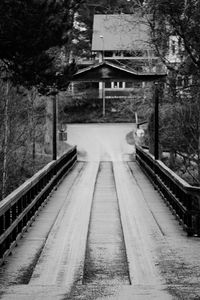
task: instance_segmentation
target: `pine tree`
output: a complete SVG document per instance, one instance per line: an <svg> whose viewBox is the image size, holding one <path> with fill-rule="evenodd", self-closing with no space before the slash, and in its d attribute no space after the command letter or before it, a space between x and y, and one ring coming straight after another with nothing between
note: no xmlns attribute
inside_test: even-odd
<svg viewBox="0 0 200 300"><path fill-rule="evenodd" d="M71 0L55 1L57 0L43 0L2 0L0 3L0 59L2 62L2 70L6 72L14 83L26 85L38 85L42 83L47 84L47 82L51 77L59 71L55 69L54 62L55 58L50 50L54 47L58 47L61 48L69 42L70 31L72 30L74 21L74 15L82 0L75 1ZM72 71L72 68L68 68L68 72Z"/></svg>

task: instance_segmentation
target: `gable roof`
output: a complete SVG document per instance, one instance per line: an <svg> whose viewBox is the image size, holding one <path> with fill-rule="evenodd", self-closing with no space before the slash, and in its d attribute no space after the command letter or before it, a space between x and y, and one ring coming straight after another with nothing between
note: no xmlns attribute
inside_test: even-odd
<svg viewBox="0 0 200 300"><path fill-rule="evenodd" d="M146 50L151 49L149 42L150 40L149 28L146 20L139 15L121 14L112 14L103 15L99 14L94 16L93 30L92 45L92 51L96 51L129 50Z"/></svg>
<svg viewBox="0 0 200 300"><path fill-rule="evenodd" d="M159 79L164 78L167 74L163 73L157 74L159 73L141 73L133 71L130 70L106 61L102 62L83 69L79 71L73 75L72 81L85 81L94 82L105 81L103 82L110 81L133 81L131 80L140 81L155 81Z"/></svg>

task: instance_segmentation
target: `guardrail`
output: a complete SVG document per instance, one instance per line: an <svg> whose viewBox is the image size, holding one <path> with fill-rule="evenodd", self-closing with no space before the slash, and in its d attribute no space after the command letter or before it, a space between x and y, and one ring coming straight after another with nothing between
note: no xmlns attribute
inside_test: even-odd
<svg viewBox="0 0 200 300"><path fill-rule="evenodd" d="M0 266L10 253L24 233L34 220L38 213L48 200L51 193L74 165L77 159L77 151L75 146L58 159L51 162L9 195L5 199L0 202Z"/></svg>
<svg viewBox="0 0 200 300"><path fill-rule="evenodd" d="M163 197L165 201L179 221L179 222L187 232L188 236L200 236L200 188L192 186L187 183L171 170L163 163L159 160L155 160L153 155L152 155L147 151L136 145L136 160L148 176L151 181Z"/></svg>

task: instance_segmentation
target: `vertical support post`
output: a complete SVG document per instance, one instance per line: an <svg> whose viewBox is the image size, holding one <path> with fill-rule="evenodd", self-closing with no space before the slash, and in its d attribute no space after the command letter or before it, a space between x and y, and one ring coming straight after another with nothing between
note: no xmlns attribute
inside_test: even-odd
<svg viewBox="0 0 200 300"><path fill-rule="evenodd" d="M103 111L103 118L105 115L105 108L106 110L105 103L105 82L103 82L102 85L102 98L103 104L102 105L103 109L102 107Z"/></svg>
<svg viewBox="0 0 200 300"><path fill-rule="evenodd" d="M135 112L135 116L136 128L138 129L139 128L138 121L138 116L137 112Z"/></svg>
<svg viewBox="0 0 200 300"><path fill-rule="evenodd" d="M155 115L154 124L155 128L154 129L155 134L154 137L154 156L155 160L159 159L159 97L158 84L156 81L155 86L155 93L154 98L155 98L154 115Z"/></svg>
<svg viewBox="0 0 200 300"><path fill-rule="evenodd" d="M103 101L102 106L102 114L104 118L105 115L105 82L102 82L102 103ZM98 36L102 39L102 56L100 58L100 62L104 62L104 36L102 35Z"/></svg>
<svg viewBox="0 0 200 300"><path fill-rule="evenodd" d="M52 148L53 152L53 160L56 160L57 158L57 102L56 95L53 95L53 100L52 98L53 102L53 130L52 134L53 146L53 150Z"/></svg>
<svg viewBox="0 0 200 300"><path fill-rule="evenodd" d="M99 97L100 99L103 98L103 82L99 82Z"/></svg>

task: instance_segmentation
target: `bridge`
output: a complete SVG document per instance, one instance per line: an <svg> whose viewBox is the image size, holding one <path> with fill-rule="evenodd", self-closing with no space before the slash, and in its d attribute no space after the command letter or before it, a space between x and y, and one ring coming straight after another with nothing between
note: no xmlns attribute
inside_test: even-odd
<svg viewBox="0 0 200 300"><path fill-rule="evenodd" d="M0 299L6 300L45 299L59 300L70 299L114 299L126 300L133 299L197 299L200 294L198 282L200 254L200 214L199 205L200 189L189 185L168 169L161 161L157 160L145 150L135 145L133 140L135 124L103 124L83 125L75 124L68 126L68 140L71 145L67 153L50 163L0 203Z"/></svg>

